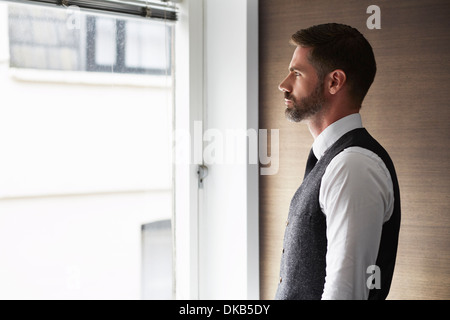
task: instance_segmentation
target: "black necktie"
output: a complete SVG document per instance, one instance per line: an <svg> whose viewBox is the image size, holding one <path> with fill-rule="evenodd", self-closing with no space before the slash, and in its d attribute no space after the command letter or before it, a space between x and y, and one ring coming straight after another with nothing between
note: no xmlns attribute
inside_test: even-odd
<svg viewBox="0 0 450 320"><path fill-rule="evenodd" d="M312 147L311 149L308 158L305 171L304 180L310 172L314 167L318 160L315 156Z"/></svg>

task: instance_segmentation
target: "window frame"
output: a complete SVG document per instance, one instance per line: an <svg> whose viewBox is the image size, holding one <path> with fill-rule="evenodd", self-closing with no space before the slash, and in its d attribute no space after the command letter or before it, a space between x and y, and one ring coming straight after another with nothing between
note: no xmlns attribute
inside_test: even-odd
<svg viewBox="0 0 450 320"><path fill-rule="evenodd" d="M190 134L190 163L175 166L177 182L175 190L176 256L176 299L259 299L259 270L258 177L259 171L258 164L246 164L244 169L235 171L224 179L216 173L222 169L210 167L210 172L204 181L204 187L200 190L197 172L203 153L203 141L196 141L208 128L208 119L214 118L220 122L213 125L223 128L237 127L258 130L258 0L235 0L225 3L219 0L191 0L180 3L180 17L176 32L176 127ZM220 63L224 52L230 52L230 42L223 42L220 37L214 39L215 31L225 32L236 23L243 28L231 50L237 54L237 64L226 59L227 63ZM244 106L232 117L221 119L224 101L230 105ZM232 211L235 207L223 200L233 198L238 193L247 200L237 203L238 211ZM238 11L231 21L223 11ZM228 195L220 194L219 185L228 187ZM245 182L235 188L227 183L231 181ZM224 76L231 74L240 80L234 82ZM238 87L243 81L246 94L241 95L243 89ZM218 104L217 94L225 100ZM229 210L228 214L223 214L224 210ZM239 264L235 269L231 264Z"/></svg>

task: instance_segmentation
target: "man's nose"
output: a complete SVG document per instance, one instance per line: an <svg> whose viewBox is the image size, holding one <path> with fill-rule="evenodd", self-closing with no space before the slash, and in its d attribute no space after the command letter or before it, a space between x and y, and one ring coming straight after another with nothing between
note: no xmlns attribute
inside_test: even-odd
<svg viewBox="0 0 450 320"><path fill-rule="evenodd" d="M291 92L291 89L292 91L290 84L289 86L288 79L290 77L287 77L279 84L278 89L283 92Z"/></svg>

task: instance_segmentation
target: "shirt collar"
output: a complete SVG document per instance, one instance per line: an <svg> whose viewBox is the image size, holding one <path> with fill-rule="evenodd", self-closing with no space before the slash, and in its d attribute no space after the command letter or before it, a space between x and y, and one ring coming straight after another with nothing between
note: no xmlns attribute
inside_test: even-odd
<svg viewBox="0 0 450 320"><path fill-rule="evenodd" d="M313 151L317 159L320 159L329 147L330 147L341 137L348 132L358 128L362 128L362 121L360 113L355 113L340 119L327 127L315 140L313 144Z"/></svg>

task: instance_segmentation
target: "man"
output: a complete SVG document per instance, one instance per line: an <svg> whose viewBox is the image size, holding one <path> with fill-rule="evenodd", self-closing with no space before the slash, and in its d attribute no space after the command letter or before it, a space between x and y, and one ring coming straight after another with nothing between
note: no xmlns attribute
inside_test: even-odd
<svg viewBox="0 0 450 320"><path fill-rule="evenodd" d="M400 194L394 166L388 154L369 134L363 127L359 112L364 98L375 77L376 63L371 46L361 33L349 26L331 23L315 26L299 31L292 36L291 41L296 47L289 68L289 74L279 87L285 94L286 116L292 122L306 122L314 139L303 182L293 197L286 225L278 288L276 299L385 299L390 289L396 256L400 223Z"/></svg>

